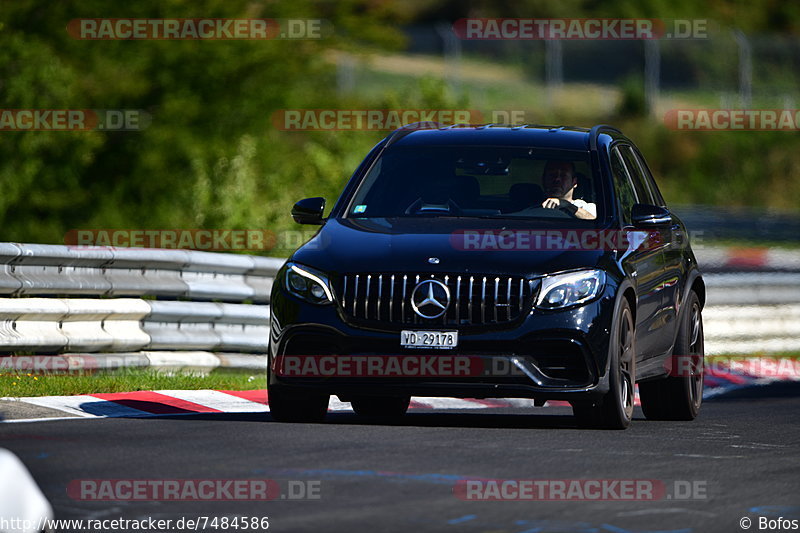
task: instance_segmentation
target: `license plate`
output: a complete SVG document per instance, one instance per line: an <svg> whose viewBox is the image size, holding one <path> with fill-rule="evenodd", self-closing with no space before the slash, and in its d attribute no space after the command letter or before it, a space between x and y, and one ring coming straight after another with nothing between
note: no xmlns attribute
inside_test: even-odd
<svg viewBox="0 0 800 533"><path fill-rule="evenodd" d="M451 349L456 347L458 342L458 332L454 331L432 331L428 330L422 331L415 331L403 330L401 333L401 345L410 348L430 348Z"/></svg>

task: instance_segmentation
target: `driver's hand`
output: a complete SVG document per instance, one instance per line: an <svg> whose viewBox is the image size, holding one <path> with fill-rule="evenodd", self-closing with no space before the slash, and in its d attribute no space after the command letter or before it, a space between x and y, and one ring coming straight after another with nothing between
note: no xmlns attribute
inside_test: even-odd
<svg viewBox="0 0 800 533"><path fill-rule="evenodd" d="M542 208L558 209L558 208L567 206L570 202L566 200L558 198L547 198L542 204Z"/></svg>

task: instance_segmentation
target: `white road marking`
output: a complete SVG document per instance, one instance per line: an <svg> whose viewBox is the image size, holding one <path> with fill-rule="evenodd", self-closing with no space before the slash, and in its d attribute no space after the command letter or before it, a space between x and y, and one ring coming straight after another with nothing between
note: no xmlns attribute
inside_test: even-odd
<svg viewBox="0 0 800 533"><path fill-rule="evenodd" d="M2 423L18 423L41 422L55 421L70 420L88 420L100 418L105 418L103 417L80 417L71 416L69 417L54 417L40 418L18 419L2 420Z"/></svg>

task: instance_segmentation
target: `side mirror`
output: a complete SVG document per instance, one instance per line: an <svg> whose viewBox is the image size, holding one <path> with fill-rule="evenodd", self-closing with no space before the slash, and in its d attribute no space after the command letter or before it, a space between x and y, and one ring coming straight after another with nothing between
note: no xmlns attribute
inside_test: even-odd
<svg viewBox="0 0 800 533"><path fill-rule="evenodd" d="M631 217L633 225L639 227L650 227L672 225L672 218L670 212L665 208L658 206L637 203L632 206L631 211Z"/></svg>
<svg viewBox="0 0 800 533"><path fill-rule="evenodd" d="M296 223L303 224L315 224L319 225L323 224L323 220L322 215L324 211L326 201L323 197L304 198L293 205L291 213L292 217Z"/></svg>

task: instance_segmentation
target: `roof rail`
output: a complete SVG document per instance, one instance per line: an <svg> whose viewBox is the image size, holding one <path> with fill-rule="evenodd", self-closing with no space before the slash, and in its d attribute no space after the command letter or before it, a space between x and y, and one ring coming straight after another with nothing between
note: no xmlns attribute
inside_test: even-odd
<svg viewBox="0 0 800 533"><path fill-rule="evenodd" d="M570 126L565 125L549 124L528 123L522 126L525 127L545 129L549 131L554 131L564 129Z"/></svg>
<svg viewBox="0 0 800 533"><path fill-rule="evenodd" d="M622 132L616 128L612 126L604 124L599 124L592 127L589 133L590 151L597 151L597 140L599 135L605 131L613 132L615 133L622 134Z"/></svg>
<svg viewBox="0 0 800 533"><path fill-rule="evenodd" d="M443 125L434 121L421 121L401 126L393 131L387 136L384 148L391 146L393 144L409 134L415 131L423 129L442 129Z"/></svg>

